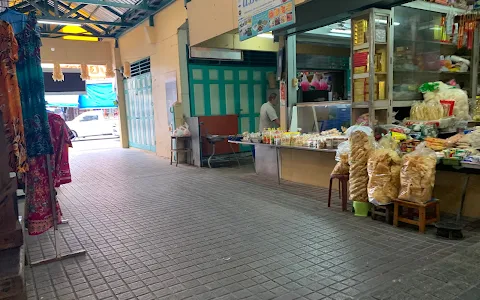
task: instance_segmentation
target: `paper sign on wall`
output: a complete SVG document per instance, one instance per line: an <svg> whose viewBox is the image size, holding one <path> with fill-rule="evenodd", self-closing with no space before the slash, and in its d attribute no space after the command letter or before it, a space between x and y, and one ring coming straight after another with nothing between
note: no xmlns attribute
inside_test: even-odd
<svg viewBox="0 0 480 300"><path fill-rule="evenodd" d="M295 7L294 0L238 0L238 13L239 33L241 41L254 37L260 34L272 31L295 23Z"/></svg>

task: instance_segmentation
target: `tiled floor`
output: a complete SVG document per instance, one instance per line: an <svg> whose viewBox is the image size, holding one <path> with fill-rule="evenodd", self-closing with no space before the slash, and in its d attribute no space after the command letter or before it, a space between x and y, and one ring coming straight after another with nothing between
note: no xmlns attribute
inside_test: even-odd
<svg viewBox="0 0 480 300"><path fill-rule="evenodd" d="M480 299L480 255L479 236L472 230L464 241L439 240L431 233L421 236L413 230L396 228L365 218L357 218L336 208L326 209L326 190L312 189L300 191L292 185L276 186L253 175L237 174L237 170L213 170L171 166L164 160L137 150L113 149L75 152L70 156L74 182L59 189L59 197L65 217L71 221L60 228L62 252L86 248L88 255L27 269L28 299L243 299L407 299ZM36 260L53 254L52 239L53 233L27 239L30 259Z"/></svg>

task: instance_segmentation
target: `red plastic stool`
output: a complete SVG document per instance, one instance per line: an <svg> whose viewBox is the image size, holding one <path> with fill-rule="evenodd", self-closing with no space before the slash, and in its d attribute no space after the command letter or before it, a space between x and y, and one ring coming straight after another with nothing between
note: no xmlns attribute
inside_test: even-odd
<svg viewBox="0 0 480 300"><path fill-rule="evenodd" d="M334 179L338 179L339 181L339 197L342 201L342 211L346 211L347 209L348 192L347 190L349 178L349 175L331 175L330 179L329 188L328 207L332 206L331 205L332 184Z"/></svg>

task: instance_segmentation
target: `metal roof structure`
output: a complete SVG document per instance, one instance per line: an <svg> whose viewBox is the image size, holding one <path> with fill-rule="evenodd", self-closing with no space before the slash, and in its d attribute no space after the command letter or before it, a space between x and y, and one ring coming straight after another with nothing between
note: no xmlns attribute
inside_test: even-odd
<svg viewBox="0 0 480 300"><path fill-rule="evenodd" d="M149 18L150 26L154 26L153 15L166 7L176 0L108 0L104 1L100 0L17 0L15 1L10 1L10 8L18 11L24 13L31 11L36 11L38 20L50 23L51 24L39 24L41 27L42 36L51 37L60 37L66 35L73 35L104 38L117 38L133 27ZM79 24L88 32L74 34L61 32L61 29L67 24Z"/></svg>

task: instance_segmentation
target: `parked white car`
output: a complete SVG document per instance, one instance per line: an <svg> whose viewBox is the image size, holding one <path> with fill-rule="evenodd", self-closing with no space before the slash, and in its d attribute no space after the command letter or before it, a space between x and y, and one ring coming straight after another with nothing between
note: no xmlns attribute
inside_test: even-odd
<svg viewBox="0 0 480 300"><path fill-rule="evenodd" d="M116 121L112 120L105 119L103 112L99 111L88 111L90 112L85 112L76 117L74 120L67 122L67 124L77 138L78 137L96 136L103 135L113 135L113 127Z"/></svg>

